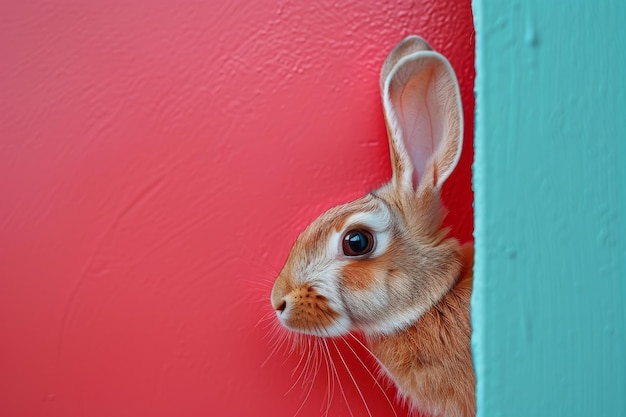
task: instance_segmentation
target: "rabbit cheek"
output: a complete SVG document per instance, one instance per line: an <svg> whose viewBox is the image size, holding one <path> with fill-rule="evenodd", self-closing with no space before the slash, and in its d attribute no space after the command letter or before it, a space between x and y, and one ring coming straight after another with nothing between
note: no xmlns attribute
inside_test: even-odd
<svg viewBox="0 0 626 417"><path fill-rule="evenodd" d="M343 267L341 272L343 285L350 290L365 290L371 288L376 280L376 271L366 265L362 265L356 262L352 262Z"/></svg>
<svg viewBox="0 0 626 417"><path fill-rule="evenodd" d="M345 266L341 271L342 283L341 287L342 291L342 298L344 301L352 319L357 327L379 320L388 303L388 299L385 284L384 273L375 268L371 264L365 265L354 263Z"/></svg>

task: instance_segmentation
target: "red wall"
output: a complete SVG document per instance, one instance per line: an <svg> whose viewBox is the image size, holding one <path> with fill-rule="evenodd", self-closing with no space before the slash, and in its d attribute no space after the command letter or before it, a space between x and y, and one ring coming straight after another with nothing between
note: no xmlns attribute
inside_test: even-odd
<svg viewBox="0 0 626 417"><path fill-rule="evenodd" d="M308 381L284 395L298 378L290 373L299 361L281 348L261 367L272 351L266 320L255 326L269 310L268 290L298 232L324 209L357 196L385 181L391 175L377 81L380 66L388 50L407 33L421 34L450 59L460 78L466 113L466 139L463 160L445 190L454 234L464 241L471 239L472 215L470 180L473 120L473 36L470 1L286 1L186 2L177 6L143 0L120 2L45 2L10 0L0 6L0 416L293 416L308 391ZM337 341L374 414L391 415L390 406L344 342ZM319 416L325 404L327 368L323 365L300 416ZM354 415L366 415L362 402L337 355L333 354ZM330 415L349 414L337 383ZM359 356L366 356L362 348L352 343Z"/></svg>

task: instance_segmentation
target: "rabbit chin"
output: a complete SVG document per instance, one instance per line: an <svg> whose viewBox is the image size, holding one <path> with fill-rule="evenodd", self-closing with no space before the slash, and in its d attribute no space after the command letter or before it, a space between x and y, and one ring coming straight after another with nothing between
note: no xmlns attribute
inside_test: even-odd
<svg viewBox="0 0 626 417"><path fill-rule="evenodd" d="M276 314L279 321L286 329L299 333L320 337L338 337L350 333L352 326L351 320L348 317L341 315L335 318L332 322L325 325L317 325L307 326L308 328L297 327L289 324L289 320L285 313L282 313L277 311Z"/></svg>

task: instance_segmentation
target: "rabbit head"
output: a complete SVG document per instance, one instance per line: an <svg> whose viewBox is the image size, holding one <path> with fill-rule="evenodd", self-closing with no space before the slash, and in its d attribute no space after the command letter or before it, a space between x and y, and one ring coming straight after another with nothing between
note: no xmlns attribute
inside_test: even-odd
<svg viewBox="0 0 626 417"><path fill-rule="evenodd" d="M383 65L380 81L384 114L386 121L393 175L388 183L356 200L330 209L310 224L297 239L282 270L276 279L271 294L271 301L280 322L290 330L321 336L336 336L355 330L371 334L384 334L396 331L412 324L453 286L461 268L456 240L445 237L448 231L441 226L446 212L440 198L442 185L454 169L461 154L463 130L462 108L457 80L449 62L419 37L412 36L405 39L392 50Z"/></svg>

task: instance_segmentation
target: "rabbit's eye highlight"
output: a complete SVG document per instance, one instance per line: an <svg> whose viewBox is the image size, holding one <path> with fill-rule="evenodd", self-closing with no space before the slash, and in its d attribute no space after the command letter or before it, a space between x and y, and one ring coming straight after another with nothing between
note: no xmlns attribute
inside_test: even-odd
<svg viewBox="0 0 626 417"><path fill-rule="evenodd" d="M372 251L374 244L374 238L369 231L361 229L347 231L344 236L342 244L343 251L346 256L359 256L364 255Z"/></svg>

